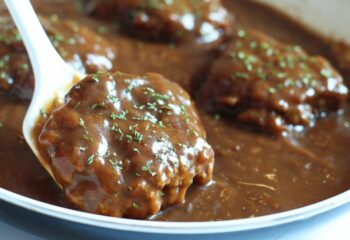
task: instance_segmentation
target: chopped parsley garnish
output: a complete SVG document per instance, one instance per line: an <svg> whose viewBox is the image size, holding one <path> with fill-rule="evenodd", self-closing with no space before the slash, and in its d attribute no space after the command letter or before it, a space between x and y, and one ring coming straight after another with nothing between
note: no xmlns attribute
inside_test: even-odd
<svg viewBox="0 0 350 240"><path fill-rule="evenodd" d="M99 79L100 75L104 72L100 70L99 69L96 73L91 75L91 77L95 82L99 82Z"/></svg>
<svg viewBox="0 0 350 240"><path fill-rule="evenodd" d="M237 72L232 76L244 79L249 79L249 74L247 73L241 72Z"/></svg>
<svg viewBox="0 0 350 240"><path fill-rule="evenodd" d="M148 160L145 166L142 166L141 170L148 173L152 176L155 176L156 175L156 171L155 173L151 168L152 164L153 164L153 160Z"/></svg>
<svg viewBox="0 0 350 240"><path fill-rule="evenodd" d="M83 136L84 139L90 142L94 141L93 140L93 138L89 136L89 135L85 133Z"/></svg>
<svg viewBox="0 0 350 240"><path fill-rule="evenodd" d="M20 65L21 69L25 71L29 70L29 64L25 63L24 63Z"/></svg>
<svg viewBox="0 0 350 240"><path fill-rule="evenodd" d="M80 118L79 120L79 124L83 130L84 132L83 138L88 141L92 142L93 140L91 136L90 136L88 131L84 120L82 119L84 118Z"/></svg>
<svg viewBox="0 0 350 240"><path fill-rule="evenodd" d="M115 159L109 159L109 162L115 167L120 170L124 169L123 168L123 162L119 160Z"/></svg>
<svg viewBox="0 0 350 240"><path fill-rule="evenodd" d="M92 77L92 78L95 82L99 82L99 78L97 74L93 74Z"/></svg>
<svg viewBox="0 0 350 240"><path fill-rule="evenodd" d="M94 162L95 154L92 154L92 156L91 154L87 160L87 163L90 165Z"/></svg>
<svg viewBox="0 0 350 240"><path fill-rule="evenodd" d="M80 117L79 121L79 125L85 130L87 130L87 128L85 124L85 122L82 117L81 119Z"/></svg>
<svg viewBox="0 0 350 240"><path fill-rule="evenodd" d="M123 132L118 126L119 125L115 123L112 125L113 126L109 128L109 131L112 131L118 133L119 135L118 141L120 142L122 141L124 137L124 133Z"/></svg>
<svg viewBox="0 0 350 240"><path fill-rule="evenodd" d="M117 114L115 113L111 113L110 117L114 120L118 119L121 120L126 120L127 114L128 114L128 110L124 110L126 111L121 111L121 112Z"/></svg>
<svg viewBox="0 0 350 240"><path fill-rule="evenodd" d="M165 124L164 126L163 121L158 121L158 125L163 128L165 128Z"/></svg>
<svg viewBox="0 0 350 240"><path fill-rule="evenodd" d="M40 116L44 118L47 118L48 115L47 112L46 112L42 109L40 109Z"/></svg>
<svg viewBox="0 0 350 240"><path fill-rule="evenodd" d="M220 114L216 114L213 116L214 120L220 120L221 119L221 115Z"/></svg>
<svg viewBox="0 0 350 240"><path fill-rule="evenodd" d="M79 102L77 102L74 106L75 109L79 108L81 104L80 100Z"/></svg>
<svg viewBox="0 0 350 240"><path fill-rule="evenodd" d="M170 96L166 94L162 94L158 93L153 89L149 87L145 87L147 88L144 88L144 91L145 95L150 96L153 100L157 101L162 100L167 100L171 97Z"/></svg>
<svg viewBox="0 0 350 240"><path fill-rule="evenodd" d="M286 78L287 76L287 74L282 72L278 72L277 74L276 72L276 77L279 78Z"/></svg>
<svg viewBox="0 0 350 240"><path fill-rule="evenodd" d="M90 109L94 110L98 108L105 108L105 103L103 102L101 103L96 103L90 106Z"/></svg>
<svg viewBox="0 0 350 240"><path fill-rule="evenodd" d="M140 207L139 204L138 204L134 202L132 205L134 209L135 208L136 209Z"/></svg>
<svg viewBox="0 0 350 240"><path fill-rule="evenodd" d="M268 87L268 92L271 94L275 94L276 93L276 89L272 87L270 87L269 89Z"/></svg>
<svg viewBox="0 0 350 240"><path fill-rule="evenodd" d="M132 141L133 139L132 135L128 134L125 135L125 136L128 140Z"/></svg>
<svg viewBox="0 0 350 240"><path fill-rule="evenodd" d="M107 96L108 100L112 102L113 103L118 103L119 101L119 99L117 97L110 94L108 95Z"/></svg>
<svg viewBox="0 0 350 240"><path fill-rule="evenodd" d="M49 16L49 20L52 22L56 22L60 19L59 18L57 14L52 14Z"/></svg>
<svg viewBox="0 0 350 240"><path fill-rule="evenodd" d="M141 143L143 139L143 135L139 132L136 130L134 130L133 134L134 140L135 142L140 143Z"/></svg>
<svg viewBox="0 0 350 240"><path fill-rule="evenodd" d="M98 27L97 30L98 33L103 34L107 32L108 30L107 26L102 25Z"/></svg>
<svg viewBox="0 0 350 240"><path fill-rule="evenodd" d="M261 79L259 80L266 80L267 78L267 76L265 72L260 68L259 68L256 73L258 77L259 78Z"/></svg>
<svg viewBox="0 0 350 240"><path fill-rule="evenodd" d="M242 29L238 30L237 34L240 38L244 38L246 36L246 32Z"/></svg>
<svg viewBox="0 0 350 240"><path fill-rule="evenodd" d="M320 73L321 75L322 76L326 78L331 78L332 76L332 71L328 69L322 69Z"/></svg>
<svg viewBox="0 0 350 240"><path fill-rule="evenodd" d="M126 137L131 141L135 141L137 143L141 143L144 137L140 132L136 130L136 127L139 125L135 124L137 125L129 126L129 131L130 129L131 134L127 134Z"/></svg>

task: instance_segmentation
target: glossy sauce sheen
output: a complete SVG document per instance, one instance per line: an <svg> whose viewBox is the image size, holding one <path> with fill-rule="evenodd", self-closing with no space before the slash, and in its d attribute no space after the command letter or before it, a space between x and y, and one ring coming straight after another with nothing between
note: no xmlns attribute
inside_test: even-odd
<svg viewBox="0 0 350 240"><path fill-rule="evenodd" d="M69 91L62 106L53 110L48 118L42 118L34 132L38 140L37 145L49 168L68 199L84 211L120 217L145 218L155 214L169 206L183 204L188 188L194 183L204 185L212 180L214 152L205 139L206 135L194 105L185 91L177 84L166 79L158 74L133 75L117 72L113 74L99 72L83 79Z"/></svg>
<svg viewBox="0 0 350 240"><path fill-rule="evenodd" d="M151 219L167 221L199 221L243 218L269 214L296 208L320 201L349 189L350 185L350 172L348 144L350 140L350 113L347 109L342 116L334 114L316 122L315 127L300 133L294 132L284 138L261 133L241 125L225 117L206 113L201 104L196 105L207 134L207 139L215 151L214 181L205 187L193 185L187 194L185 203L167 209ZM195 98L198 86L209 62L216 57L216 51L205 45L182 45L178 47L164 43L145 42L117 33L114 29L115 25L83 16L69 0L47 2L36 1L37 10L44 15L58 14L67 19L77 20L82 24L97 30L106 40L111 42L116 53L111 61L118 63L118 70L135 74L141 74L145 72L157 72L178 83ZM36 199L61 206L73 208L65 199L61 191L38 162L24 142L21 133L21 124L28 102L17 100L3 93L0 102L0 120L2 124L0 131L0 175L0 186L20 194ZM226 0L224 2L228 9L234 12L236 24L249 27L254 27L287 43L301 45L311 54L320 54L333 59L338 59L329 53L327 42L309 33L275 12L244 0ZM349 72L343 66L342 71Z"/></svg>

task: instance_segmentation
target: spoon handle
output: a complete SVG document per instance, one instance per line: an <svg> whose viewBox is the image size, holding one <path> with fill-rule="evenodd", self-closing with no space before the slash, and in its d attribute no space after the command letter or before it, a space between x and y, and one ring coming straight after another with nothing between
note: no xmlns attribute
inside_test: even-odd
<svg viewBox="0 0 350 240"><path fill-rule="evenodd" d="M60 56L51 43L40 22L29 0L5 0L6 5L18 29L27 51L28 52L35 78L35 87L31 103L24 119L22 128L24 137L29 145L39 158L39 154L36 148L35 143L32 138L32 130L36 124L42 110L45 110L54 99L62 99L72 85L75 76L75 71L68 65L64 61Z"/></svg>
<svg viewBox="0 0 350 240"><path fill-rule="evenodd" d="M36 77L35 81L36 87L40 88L41 82L40 84L41 78L37 76L45 76L44 72L49 69L47 65L53 62L58 62L63 61L57 52L52 45L41 24L29 0L5 0L5 3L17 27L25 46L30 58L31 63L34 73ZM48 58L52 59L48 62Z"/></svg>

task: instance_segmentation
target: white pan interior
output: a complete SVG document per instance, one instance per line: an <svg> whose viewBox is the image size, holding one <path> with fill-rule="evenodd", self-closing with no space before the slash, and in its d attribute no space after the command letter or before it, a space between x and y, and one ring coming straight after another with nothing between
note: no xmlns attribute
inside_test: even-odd
<svg viewBox="0 0 350 240"><path fill-rule="evenodd" d="M294 19L304 24L312 30L319 33L324 36L350 43L350 0L255 0L255 1L264 3L270 5L279 10L285 13Z"/></svg>

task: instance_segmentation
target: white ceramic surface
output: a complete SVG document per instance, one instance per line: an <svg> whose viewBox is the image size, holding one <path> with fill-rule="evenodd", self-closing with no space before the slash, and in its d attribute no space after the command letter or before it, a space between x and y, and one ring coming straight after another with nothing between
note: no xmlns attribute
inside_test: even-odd
<svg viewBox="0 0 350 240"><path fill-rule="evenodd" d="M302 22L313 30L331 38L341 40L350 43L350 0L255 0L255 1L264 3L270 5L297 20Z"/></svg>
<svg viewBox="0 0 350 240"><path fill-rule="evenodd" d="M145 239L162 239L166 236L166 240L175 239L287 239L303 239L297 233L301 234L308 229L326 226L328 221L334 223L343 213L343 219L350 220L350 190L327 200L305 207L277 214L249 219L209 222L176 223L170 222L159 222L114 218L86 213L67 209L51 205L34 200L0 189L0 199L28 210L27 212L43 216L48 221L58 221L63 230L69 227L75 231L86 231L93 236L97 233L101 234L105 233L104 238L127 239ZM297 18L304 20L310 27L321 28L323 33L329 36L336 36L350 41L349 31L350 15L345 13L350 11L350 0L265 0L263 1L273 5ZM346 239L338 235L335 239ZM310 239L307 234L305 239Z"/></svg>

